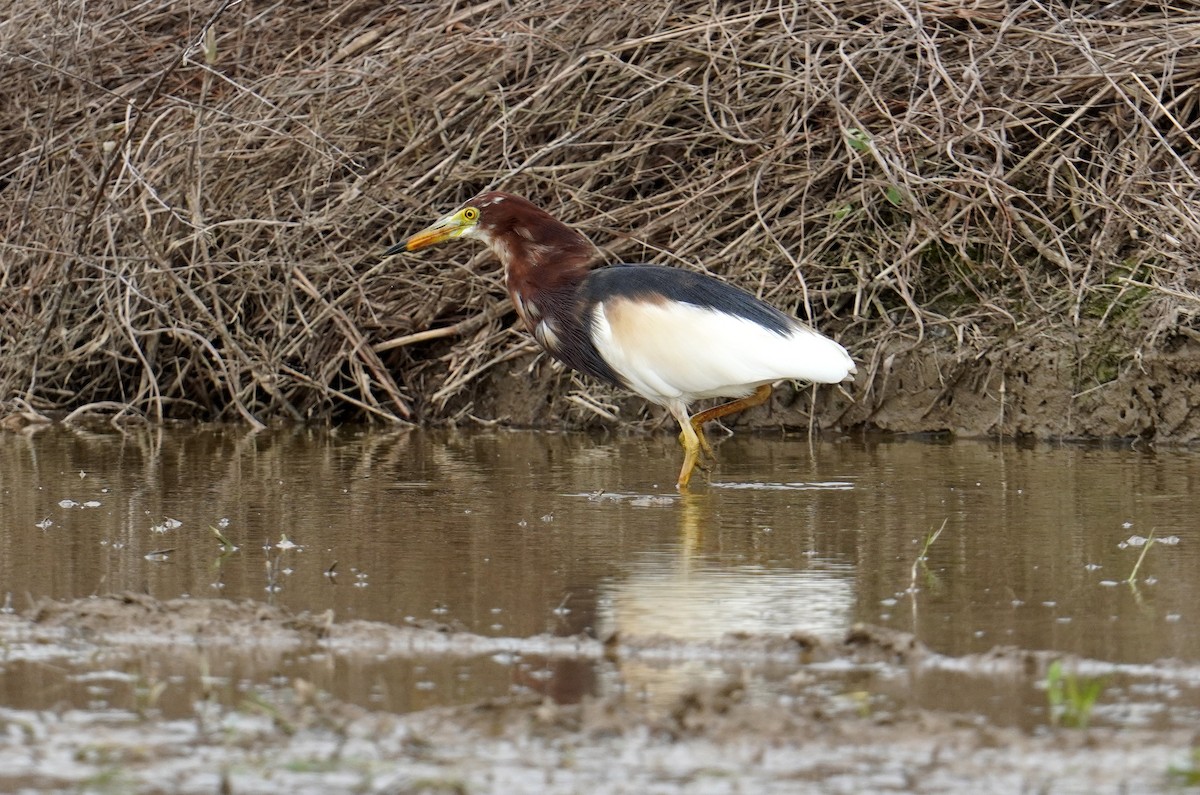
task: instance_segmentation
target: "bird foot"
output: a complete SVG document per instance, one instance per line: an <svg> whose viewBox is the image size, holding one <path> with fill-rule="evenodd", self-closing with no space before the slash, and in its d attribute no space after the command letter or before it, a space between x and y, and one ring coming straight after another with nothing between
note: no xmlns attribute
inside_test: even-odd
<svg viewBox="0 0 1200 795"><path fill-rule="evenodd" d="M705 436L700 428L695 428L699 445L698 451L699 453L697 463L707 469L709 467L704 465L705 461L709 462L709 465L716 463L717 457L713 448ZM686 448L685 434L681 433L679 437L680 444Z"/></svg>

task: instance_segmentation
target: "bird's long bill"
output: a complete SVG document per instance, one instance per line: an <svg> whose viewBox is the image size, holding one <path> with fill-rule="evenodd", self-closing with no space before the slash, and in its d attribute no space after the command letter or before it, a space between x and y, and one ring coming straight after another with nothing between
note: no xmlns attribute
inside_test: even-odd
<svg viewBox="0 0 1200 795"><path fill-rule="evenodd" d="M405 251L416 251L460 236L467 232L475 223L464 217L465 208L443 218L426 228L408 238L405 242L394 245L384 252L384 256L388 256Z"/></svg>

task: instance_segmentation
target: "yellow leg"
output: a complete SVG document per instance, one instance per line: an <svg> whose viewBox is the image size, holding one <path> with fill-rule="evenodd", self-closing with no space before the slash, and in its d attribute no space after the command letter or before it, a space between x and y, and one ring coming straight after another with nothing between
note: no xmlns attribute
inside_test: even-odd
<svg viewBox="0 0 1200 795"><path fill-rule="evenodd" d="M686 492L693 471L697 465L701 449L700 437L696 434L691 424L685 419L680 422L682 430L680 436L680 440L684 450L684 460L677 483L677 489L681 492Z"/></svg>
<svg viewBox="0 0 1200 795"><path fill-rule="evenodd" d="M764 385L757 388L751 395L710 408L696 415L690 419L690 424L698 435L702 449L710 461L715 463L716 457L703 432L702 425L708 422L761 404L767 401L773 389L770 385Z"/></svg>
<svg viewBox="0 0 1200 795"><path fill-rule="evenodd" d="M703 469L708 469L708 465L701 460L701 453L710 461L715 462L715 453L704 435L702 426L708 422L765 403L772 392L771 385L764 385L757 388L751 395L713 407L689 418L684 406L675 406L670 409L681 425L680 442L684 449L684 460L677 485L681 492L686 490L692 474L698 464Z"/></svg>
<svg viewBox="0 0 1200 795"><path fill-rule="evenodd" d="M710 468L709 462L715 462L716 458L713 450L704 433L702 428L691 425L690 419L685 423L681 424L681 429L685 425L690 426L696 435L699 449L697 464L701 469L706 470ZM681 431L679 438L680 444L686 448L688 443L686 440L686 432Z"/></svg>

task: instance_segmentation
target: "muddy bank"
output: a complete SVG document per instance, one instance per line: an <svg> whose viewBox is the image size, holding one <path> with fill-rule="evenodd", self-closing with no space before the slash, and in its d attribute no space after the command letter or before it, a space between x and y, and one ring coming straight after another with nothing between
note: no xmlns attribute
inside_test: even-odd
<svg viewBox="0 0 1200 795"><path fill-rule="evenodd" d="M5 615L0 623L7 667L32 657L64 670L83 671L89 662L158 648L176 656L201 647L234 656L287 647L321 648L333 658L498 655L584 660L606 667L616 684L600 692L555 699L552 685L459 706L400 712L379 711L323 691L302 675L279 677L237 699L196 698L189 716L165 717L147 697L132 708L84 709L68 703L53 711L1 709L0 785L54 793L104 787L125 792L305 793L331 791L427 793L922 792L1159 792L1188 781L1195 728L1114 721L1084 731L997 725L969 709L929 709L918 696L922 688L948 687L953 677L967 675L980 700L1027 686L1044 675L1046 656L1013 648L955 659L934 654L906 634L859 626L839 638L730 636L712 643L684 643L661 638L485 638L440 627L405 627L300 615L251 602L171 600L125 595L67 602L45 602L23 616ZM660 700L627 685L638 665L665 666L698 656L717 656L731 661L727 681L691 687ZM1195 691L1200 679L1190 668L1167 665L1134 670L1101 666L1112 678L1139 677L1143 687ZM778 686L766 693L752 685L745 672L768 665L785 667Z"/></svg>
<svg viewBox="0 0 1200 795"><path fill-rule="evenodd" d="M1124 439L1170 445L1195 443L1200 435L1200 341L1175 328L1150 341L1150 335L1092 325L1077 329L1007 331L979 341L959 343L946 329L932 328L922 340L900 335L859 359L859 373L854 383L843 388L817 387L815 401L809 388L780 383L768 405L725 419L731 428L803 430L814 415L816 428L848 432L947 433L966 438L1006 436L1047 440ZM531 357L518 359L471 388L468 403L474 417L525 426L546 427L602 425L614 428L643 420L643 427L671 427L670 416L638 399L588 383L573 392L562 383L568 376L553 377L554 368L544 367L529 379ZM587 393L589 403L607 406L619 420L602 418L579 404L579 392Z"/></svg>
<svg viewBox="0 0 1200 795"><path fill-rule="evenodd" d="M859 363L859 377L842 388L817 386L815 394L807 387L781 382L767 405L723 420L730 428L806 430L811 423L820 430L856 433L951 434L962 438L1021 437L1043 440L1128 440L1160 445L1190 445L1200 440L1200 342L1177 328L1147 344L1148 336L1094 327L1080 330L1059 327L1054 331L1012 332L968 346L934 333L924 340L898 339L886 342ZM623 433L672 426L668 413L634 396L587 380L572 384L572 375L531 351L496 367L463 390L447 410L460 422L554 429L609 428ZM61 413L38 414L14 407L0 422L0 431L36 427Z"/></svg>
<svg viewBox="0 0 1200 795"><path fill-rule="evenodd" d="M1200 341L1183 334L1164 334L1151 345L1146 337L1090 325L1083 328L1015 333L999 336L980 346L956 346L952 340L928 340L921 344L888 343L868 365L880 374L841 416L838 422L906 433L948 431L965 436L1008 435L1050 439L1138 438L1159 443L1191 443L1200 439Z"/></svg>

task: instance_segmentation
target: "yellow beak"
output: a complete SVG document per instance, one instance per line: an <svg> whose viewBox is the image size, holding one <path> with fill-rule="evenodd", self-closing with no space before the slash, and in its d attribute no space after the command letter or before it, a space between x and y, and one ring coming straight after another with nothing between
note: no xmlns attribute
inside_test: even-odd
<svg viewBox="0 0 1200 795"><path fill-rule="evenodd" d="M459 237L467 233L477 224L477 220L468 220L466 213L466 207L439 220L433 224L408 238L404 243L395 245L385 251L383 256L390 256L404 250L415 251Z"/></svg>

